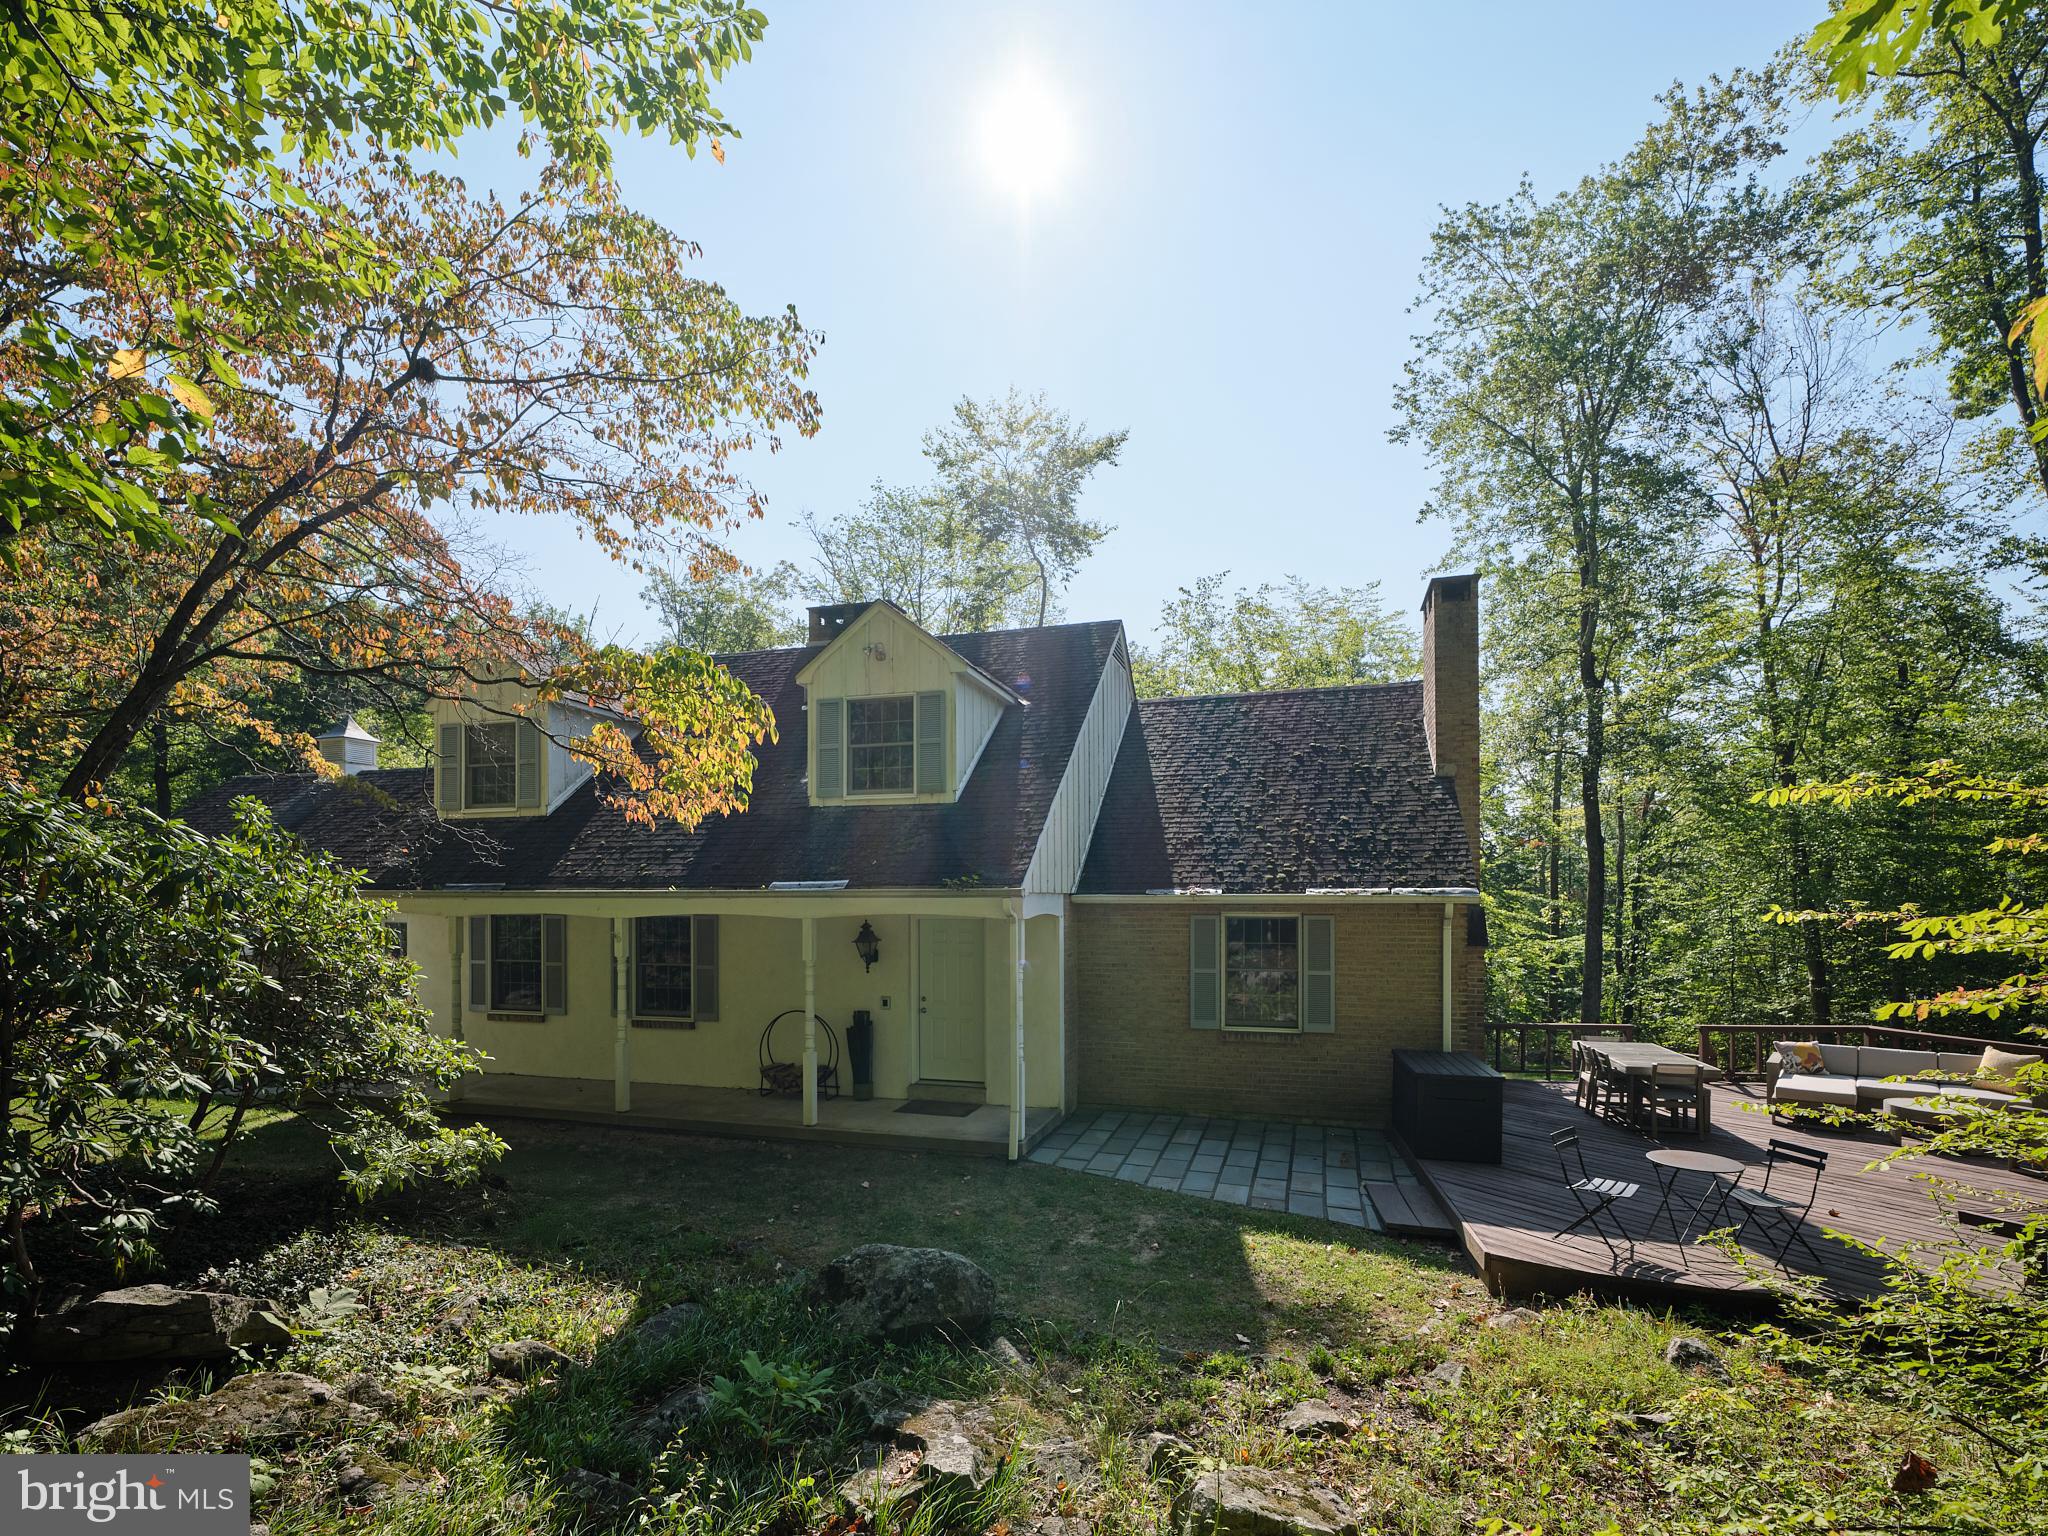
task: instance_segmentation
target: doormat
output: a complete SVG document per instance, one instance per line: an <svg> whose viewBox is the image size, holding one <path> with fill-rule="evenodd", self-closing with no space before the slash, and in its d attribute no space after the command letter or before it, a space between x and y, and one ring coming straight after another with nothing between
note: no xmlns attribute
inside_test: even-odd
<svg viewBox="0 0 2048 1536"><path fill-rule="evenodd" d="M957 1118L969 1115L982 1106L973 1103L919 1098L908 1100L897 1108L896 1113L917 1114Z"/></svg>

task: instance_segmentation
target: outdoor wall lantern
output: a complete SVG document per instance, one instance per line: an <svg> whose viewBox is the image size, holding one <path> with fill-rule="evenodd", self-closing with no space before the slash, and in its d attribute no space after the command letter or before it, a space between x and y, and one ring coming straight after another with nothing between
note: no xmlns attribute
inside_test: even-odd
<svg viewBox="0 0 2048 1536"><path fill-rule="evenodd" d="M865 969L871 971L879 955L879 945L878 938L868 921L864 919L853 941L855 948L863 961Z"/></svg>

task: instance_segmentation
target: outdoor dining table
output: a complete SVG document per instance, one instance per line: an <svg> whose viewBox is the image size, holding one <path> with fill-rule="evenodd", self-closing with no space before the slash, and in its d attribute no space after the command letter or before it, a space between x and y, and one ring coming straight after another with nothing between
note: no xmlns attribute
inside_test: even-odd
<svg viewBox="0 0 2048 1536"><path fill-rule="evenodd" d="M1697 1069L1700 1088L1696 1116L1698 1133L1703 1139L1711 1132L1711 1096L1706 1084L1723 1075L1720 1069L1712 1064L1669 1048L1645 1042L1602 1040L1588 1037L1580 1042L1581 1049L1591 1053L1610 1070L1625 1075L1630 1091L1630 1119L1637 1119L1655 1067L1683 1066Z"/></svg>

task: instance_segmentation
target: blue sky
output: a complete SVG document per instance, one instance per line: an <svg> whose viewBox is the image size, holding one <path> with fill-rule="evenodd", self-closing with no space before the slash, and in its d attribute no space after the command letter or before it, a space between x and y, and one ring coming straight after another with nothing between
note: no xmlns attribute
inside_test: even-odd
<svg viewBox="0 0 2048 1536"><path fill-rule="evenodd" d="M1438 205L1505 196L1523 172L1552 191L1629 146L1665 85L1760 62L1822 9L1770 0L1694 5L1569 4L1215 6L1204 4L836 4L760 1L772 24L753 61L729 75L719 100L740 131L723 164L643 139L621 148L621 179L632 202L705 248L701 271L756 311L791 305L827 338L813 381L823 401L823 431L753 466L771 511L731 540L750 563L805 557L797 517L849 508L874 480L922 480L921 435L962 395L1037 390L1095 427L1130 429L1123 464L1098 478L1086 510L1116 528L1064 600L1070 618L1123 617L1142 641L1172 589L1216 570L1247 584L1297 573L1331 585L1376 581L1405 610L1448 553L1448 529L1416 520L1431 478L1419 451L1387 443L1392 394L1416 323L1406 311ZM511 517L491 533L520 555L536 590L624 640L653 634L635 579L564 526ZM984 102L1023 70L1062 102L1074 153L1067 174L1027 210L989 175L976 135ZM467 144L459 166L474 184L508 188L525 177L500 136Z"/></svg>

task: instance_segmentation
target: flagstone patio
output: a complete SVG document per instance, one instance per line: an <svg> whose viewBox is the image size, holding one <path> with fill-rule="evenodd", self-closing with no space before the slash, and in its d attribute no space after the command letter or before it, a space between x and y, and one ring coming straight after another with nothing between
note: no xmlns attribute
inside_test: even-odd
<svg viewBox="0 0 2048 1536"><path fill-rule="evenodd" d="M1081 1109L1066 1119L1029 1154L1032 1161L1255 1209L1286 1212L1381 1231L1385 1226L1365 1186L1375 1182L1420 1190L1418 1179L1380 1131L1268 1121L1219 1119L1142 1111Z"/></svg>

